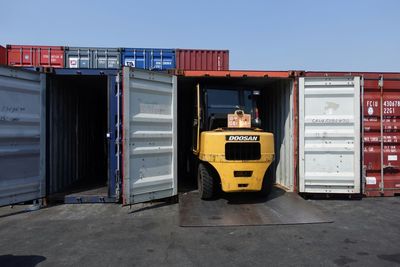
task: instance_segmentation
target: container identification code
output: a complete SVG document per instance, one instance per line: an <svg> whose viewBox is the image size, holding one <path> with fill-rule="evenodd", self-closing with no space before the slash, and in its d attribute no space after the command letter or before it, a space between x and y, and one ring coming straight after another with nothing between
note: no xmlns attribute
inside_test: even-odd
<svg viewBox="0 0 400 267"><path fill-rule="evenodd" d="M384 100L383 103L383 113L386 114L395 114L396 112L396 108L400 107L400 100ZM367 110L369 115L373 115L375 111L374 108L378 108L379 106L379 102L375 100L368 100L370 101L366 101Z"/></svg>
<svg viewBox="0 0 400 267"><path fill-rule="evenodd" d="M396 112L395 113L395 108L400 107L400 101L384 101L383 104L384 108L383 109L384 114L395 114Z"/></svg>

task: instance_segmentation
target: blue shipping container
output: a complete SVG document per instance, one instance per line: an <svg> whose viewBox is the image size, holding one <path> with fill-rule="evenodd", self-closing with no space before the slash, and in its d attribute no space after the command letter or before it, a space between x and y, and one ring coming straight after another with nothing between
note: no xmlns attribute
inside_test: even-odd
<svg viewBox="0 0 400 267"><path fill-rule="evenodd" d="M136 68L152 70L161 70L174 69L176 65L175 54L175 49L167 49L145 48L123 48L122 51L122 64L126 66L130 66Z"/></svg>

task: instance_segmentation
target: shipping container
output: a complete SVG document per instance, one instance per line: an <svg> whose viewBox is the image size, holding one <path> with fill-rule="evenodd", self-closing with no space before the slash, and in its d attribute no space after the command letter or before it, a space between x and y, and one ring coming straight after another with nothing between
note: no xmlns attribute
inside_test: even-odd
<svg viewBox="0 0 400 267"><path fill-rule="evenodd" d="M177 195L177 148L177 86L176 77L164 73L123 67L122 118L123 129L122 150L123 204L130 204L169 197Z"/></svg>
<svg viewBox="0 0 400 267"><path fill-rule="evenodd" d="M106 69L54 69L52 73L42 73L4 67L0 67L0 94L3 101L0 119L0 134L6 137L0 143L4 154L0 166L3 171L0 181L0 206L56 194L62 194L66 203L105 202L115 202L121 199L125 205L173 196L180 190L196 186L192 156L192 142L193 112L196 86L238 86L260 90L259 111L263 130L274 133L276 156L270 172L277 185L288 191L304 193L343 194L358 194L363 191L367 196L396 194L399 182L397 158L397 108L400 74L332 73L281 71L203 71L175 70L173 75L159 72L123 67L122 71Z"/></svg>
<svg viewBox="0 0 400 267"><path fill-rule="evenodd" d="M104 69L55 69L50 73L43 73L0 66L0 138L0 167L2 171L0 175L0 206L47 197L61 197L65 203L99 203L116 202L123 196L123 203L129 204L177 195L177 174L176 83L176 77L162 73L129 68L125 67L123 71ZM125 90L121 93L121 85L125 85ZM123 120L123 137L120 131ZM122 176L120 170L123 165Z"/></svg>
<svg viewBox="0 0 400 267"><path fill-rule="evenodd" d="M83 69L87 68L96 69L119 69L121 64L121 54L119 48L109 48L87 47L65 47L65 68L79 68Z"/></svg>
<svg viewBox="0 0 400 267"><path fill-rule="evenodd" d="M362 156L362 170L361 181L364 195L369 196L392 196L400 193L400 147L398 139L400 140L399 132L400 128L399 122L400 112L400 73L357 72L310 72L306 75L319 76L357 76L361 77L361 121L362 125L361 129L363 158Z"/></svg>
<svg viewBox="0 0 400 267"><path fill-rule="evenodd" d="M194 180L188 173L193 166L187 165L186 157L190 155L192 120L194 89L196 84L221 84L225 86L239 85L262 90L262 103L260 107L264 130L271 131L275 133L276 158L272 170L278 184L290 191L295 190L296 138L296 84L292 74L285 72L242 72L238 71L226 72L221 71L209 72L184 72L183 76L178 77L159 72L154 72L123 67L121 105L119 104L118 73L107 73L111 70L58 69L53 73L46 74L45 80L36 84L43 86L42 92L46 100L35 99L36 113L42 112L36 118L46 121L46 130L35 133L39 140L45 139L44 146L46 153L36 153L36 171L42 174L41 179L36 178L36 183L45 184L45 190L35 185L35 195L28 195L25 200L59 193L63 194L66 203L103 202L114 202L121 194L124 205L173 196L178 193L178 168L180 181ZM13 196L19 196L18 186L11 189ZM3 204L15 203L15 199L4 199ZM33 73L35 80L42 76L38 73ZM122 137L119 131L120 120L122 124ZM11 72L8 79L14 80ZM44 165L40 167L38 158ZM4 166L10 170L13 166Z"/></svg>
<svg viewBox="0 0 400 267"><path fill-rule="evenodd" d="M1 46L0 47L0 65L7 65L7 51L5 47Z"/></svg>
<svg viewBox="0 0 400 267"><path fill-rule="evenodd" d="M1 114L0 118L1 154L0 166L2 170L0 177L0 205L7 205L48 196L61 197L66 203L107 202L117 202L119 194L117 153L115 143L118 134L117 117L118 72L110 70L84 70L56 69L51 73L43 73L12 68L0 67L0 98Z"/></svg>
<svg viewBox="0 0 400 267"><path fill-rule="evenodd" d="M123 48L121 54L121 61L124 66L129 66L135 68L145 69L152 70L164 70L173 69L176 67L175 62L175 49L155 48Z"/></svg>
<svg viewBox="0 0 400 267"><path fill-rule="evenodd" d="M361 194L360 179L360 153L361 149L360 142L360 76L339 77L309 77L299 77L299 192L303 193L352 194Z"/></svg>
<svg viewBox="0 0 400 267"><path fill-rule="evenodd" d="M210 50L188 49L176 49L176 68L180 70L196 70L200 71L204 70L215 71L224 71L229 70L229 50Z"/></svg>
<svg viewBox="0 0 400 267"><path fill-rule="evenodd" d="M363 132L364 136L364 159L363 164L364 170L365 194L368 196L392 196L396 194L400 194L400 74L396 75L398 77L390 77L391 75L380 74L372 78L370 74L364 78L363 118L364 124Z"/></svg>
<svg viewBox="0 0 400 267"><path fill-rule="evenodd" d="M7 60L9 66L22 67L43 67L64 68L64 48L60 46L41 46L19 45L7 45Z"/></svg>
<svg viewBox="0 0 400 267"><path fill-rule="evenodd" d="M260 95L259 110L263 130L274 133L275 149L275 158L270 171L272 177L279 186L289 191L296 191L296 179L297 155L296 151L297 129L297 84L294 73L283 71L177 71L178 75L178 148L179 154L178 175L181 188L196 187L196 176L197 172L196 168L195 161L191 160L193 158L192 143L192 136L194 117L195 95L197 83L202 89L211 86L220 88L238 87L254 90L260 90Z"/></svg>
<svg viewBox="0 0 400 267"><path fill-rule="evenodd" d="M45 196L45 145L45 110L43 106L44 101L45 85L44 75L31 71L26 71L0 66L0 181L0 206L41 198Z"/></svg>
<svg viewBox="0 0 400 267"><path fill-rule="evenodd" d="M65 203L106 202L113 202L118 201L119 193L119 184L117 160L117 150L115 146L115 142L118 133L117 120L118 70L57 69L52 73L47 74L46 94L47 134L47 167L46 171L48 196L62 193Z"/></svg>

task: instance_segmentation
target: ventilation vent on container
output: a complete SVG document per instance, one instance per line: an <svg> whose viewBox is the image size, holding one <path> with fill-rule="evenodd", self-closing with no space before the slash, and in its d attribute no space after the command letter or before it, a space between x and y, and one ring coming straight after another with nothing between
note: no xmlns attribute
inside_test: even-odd
<svg viewBox="0 0 400 267"><path fill-rule="evenodd" d="M260 143L248 142L244 143L226 143L225 146L225 156L226 160L258 160L261 158L261 154Z"/></svg>

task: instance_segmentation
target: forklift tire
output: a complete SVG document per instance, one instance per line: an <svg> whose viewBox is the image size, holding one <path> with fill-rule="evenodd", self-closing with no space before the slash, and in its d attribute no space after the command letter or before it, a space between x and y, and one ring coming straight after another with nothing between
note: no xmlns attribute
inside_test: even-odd
<svg viewBox="0 0 400 267"><path fill-rule="evenodd" d="M208 166L202 163L198 163L198 187L200 198L204 200L212 199L214 196L215 188L215 184L214 179L212 175L212 172Z"/></svg>
<svg viewBox="0 0 400 267"><path fill-rule="evenodd" d="M268 197L272 191L274 182L273 180L273 176L271 175L267 175L271 172L267 170L263 178L262 187L260 193L261 196L264 197Z"/></svg>

